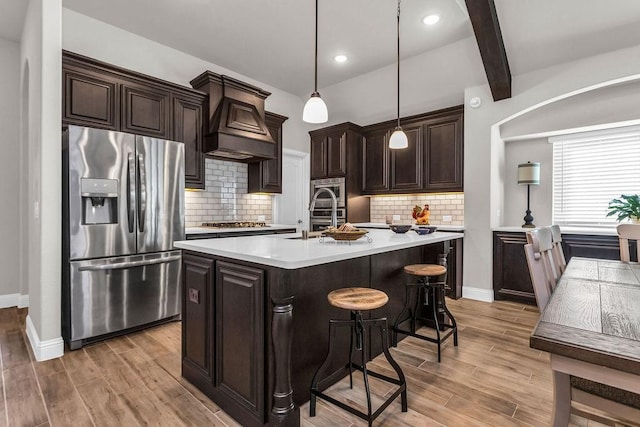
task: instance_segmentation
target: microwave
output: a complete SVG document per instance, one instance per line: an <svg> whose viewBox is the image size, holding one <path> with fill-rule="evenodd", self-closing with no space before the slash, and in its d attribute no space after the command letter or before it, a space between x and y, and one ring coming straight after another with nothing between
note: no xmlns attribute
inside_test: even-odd
<svg viewBox="0 0 640 427"><path fill-rule="evenodd" d="M337 207L345 207L346 196L345 185L345 178L330 178L324 179L311 180L310 190L311 188L311 199L318 189L323 188L327 188L335 194L337 201ZM318 194L315 207L318 208L332 208L332 200L330 194L324 191Z"/></svg>

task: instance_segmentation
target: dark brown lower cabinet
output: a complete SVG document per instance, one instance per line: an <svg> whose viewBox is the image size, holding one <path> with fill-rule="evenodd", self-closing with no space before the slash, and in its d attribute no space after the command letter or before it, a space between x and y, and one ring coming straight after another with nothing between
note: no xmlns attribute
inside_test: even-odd
<svg viewBox="0 0 640 427"><path fill-rule="evenodd" d="M214 345L211 312L213 305L214 273L214 259L202 257L191 254L183 254L182 282L184 285L182 305L182 363L198 375L193 377L198 384L202 383L213 382L212 356Z"/></svg>
<svg viewBox="0 0 640 427"><path fill-rule="evenodd" d="M264 303L264 270L214 259L191 252L184 252L183 260L182 374L188 380L219 403L237 420L244 425L261 425L266 423L264 381L265 364Z"/></svg>
<svg viewBox="0 0 640 427"><path fill-rule="evenodd" d="M216 262L215 313L216 347L218 351L215 357L215 379L214 386L229 397L247 408L258 419L264 419L264 352L265 348L263 287L264 277L263 270L221 261Z"/></svg>
<svg viewBox="0 0 640 427"><path fill-rule="evenodd" d="M536 304L535 297L524 252L526 241L525 231L520 232L493 232L493 277L494 299L499 300L511 300ZM574 256L604 259L619 260L619 241L616 235L598 235L562 234L563 249L567 263ZM632 254L636 253L634 244L631 248ZM633 257L631 261L637 261Z"/></svg>

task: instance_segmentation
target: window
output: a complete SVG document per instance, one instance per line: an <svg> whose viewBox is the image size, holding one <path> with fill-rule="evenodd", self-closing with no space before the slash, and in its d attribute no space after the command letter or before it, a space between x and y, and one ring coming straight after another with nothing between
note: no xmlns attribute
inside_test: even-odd
<svg viewBox="0 0 640 427"><path fill-rule="evenodd" d="M623 194L640 194L640 125L620 128L566 135L550 138L549 142L553 143L553 222L559 225L601 227L612 227L618 224L614 217L606 217L609 201Z"/></svg>

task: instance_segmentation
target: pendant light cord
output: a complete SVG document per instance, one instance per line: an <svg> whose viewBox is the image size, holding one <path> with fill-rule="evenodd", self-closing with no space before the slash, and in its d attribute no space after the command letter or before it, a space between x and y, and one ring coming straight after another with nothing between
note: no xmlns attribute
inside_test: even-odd
<svg viewBox="0 0 640 427"><path fill-rule="evenodd" d="M315 72L314 81L315 81L314 86L314 92L316 95L318 91L317 89L318 83L317 85L318 77L318 0L316 0L315 5L315 65L314 70L315 68L314 74Z"/></svg>
<svg viewBox="0 0 640 427"><path fill-rule="evenodd" d="M400 115L399 117L400 109L400 37L399 33L400 17L400 4L401 0L398 0L397 17L397 128L400 129Z"/></svg>

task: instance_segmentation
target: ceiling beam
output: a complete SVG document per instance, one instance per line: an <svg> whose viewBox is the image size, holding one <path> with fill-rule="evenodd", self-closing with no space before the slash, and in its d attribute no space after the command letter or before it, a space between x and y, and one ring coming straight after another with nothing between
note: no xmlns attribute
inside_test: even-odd
<svg viewBox="0 0 640 427"><path fill-rule="evenodd" d="M467 8L485 69L485 71L494 101L511 98L511 75L509 66L498 19L495 7L494 0L465 0Z"/></svg>

